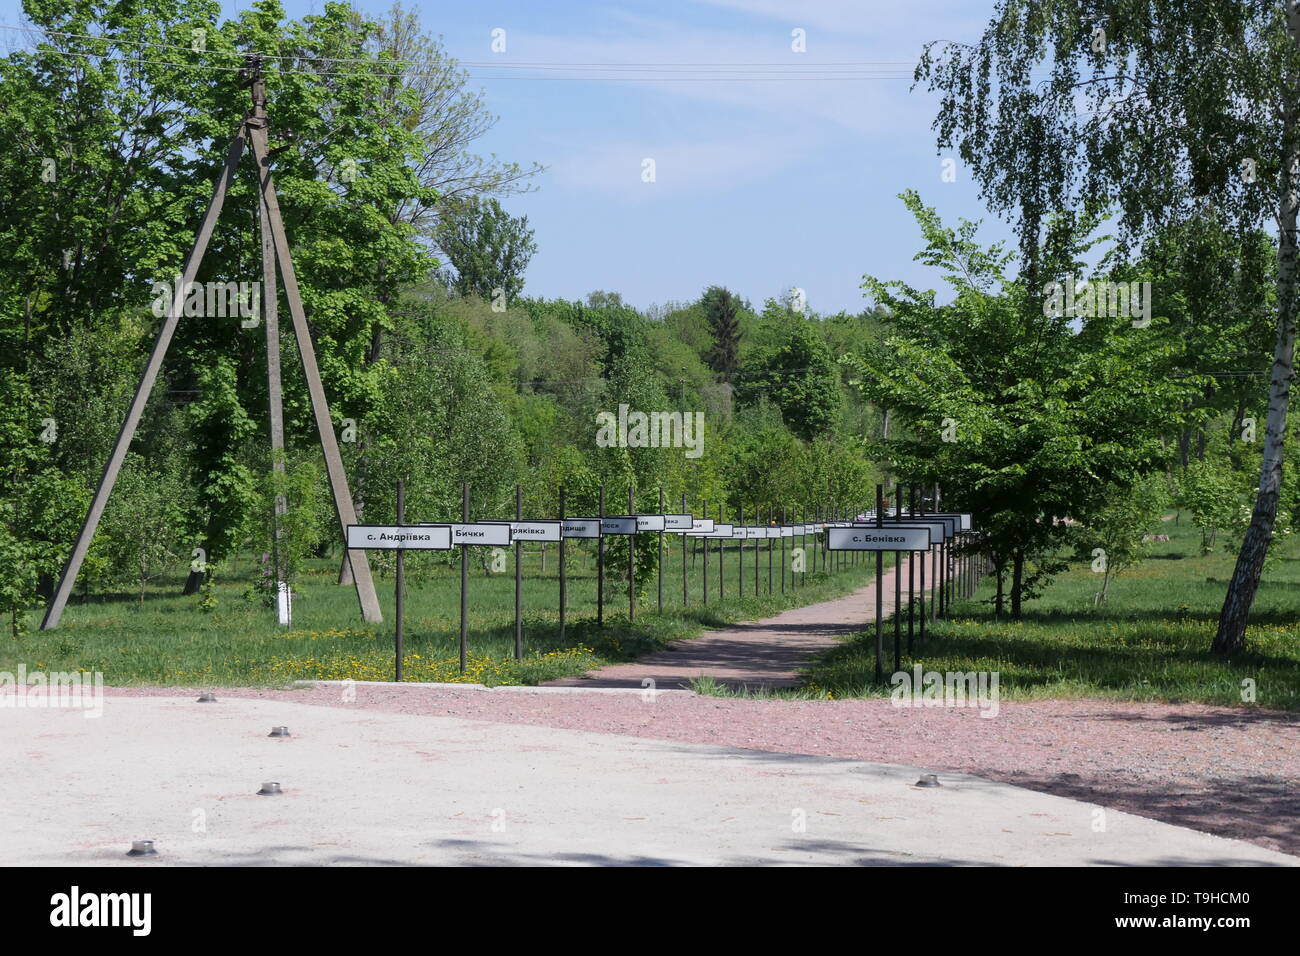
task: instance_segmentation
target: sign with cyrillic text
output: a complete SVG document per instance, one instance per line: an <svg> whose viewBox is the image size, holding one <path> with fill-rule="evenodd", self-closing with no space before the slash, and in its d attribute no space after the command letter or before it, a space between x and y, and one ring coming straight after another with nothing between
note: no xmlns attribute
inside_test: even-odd
<svg viewBox="0 0 1300 956"><path fill-rule="evenodd" d="M348 525L347 530L347 545L348 549L417 550L451 550L450 528L445 525L419 526L396 526Z"/></svg>
<svg viewBox="0 0 1300 956"><path fill-rule="evenodd" d="M460 545L504 546L512 542L511 526L507 524L496 524L476 523L460 524L454 523L450 525L452 544Z"/></svg>
<svg viewBox="0 0 1300 956"><path fill-rule="evenodd" d="M828 530L828 549L833 550L898 551L928 551L931 546L930 529L922 527L859 526L845 528L833 527Z"/></svg>
<svg viewBox="0 0 1300 956"><path fill-rule="evenodd" d="M568 518L561 521L561 533L564 538L579 538L594 539L600 537L600 518Z"/></svg>
<svg viewBox="0 0 1300 956"><path fill-rule="evenodd" d="M496 521L482 522L488 524L500 524L507 525L511 528L513 541L529 540L538 541L559 541L561 537L561 522L546 520L518 520L514 521Z"/></svg>

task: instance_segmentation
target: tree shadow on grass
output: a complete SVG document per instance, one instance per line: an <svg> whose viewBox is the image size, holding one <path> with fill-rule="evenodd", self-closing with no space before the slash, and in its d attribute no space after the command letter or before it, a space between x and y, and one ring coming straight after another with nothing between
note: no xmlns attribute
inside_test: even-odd
<svg viewBox="0 0 1300 956"><path fill-rule="evenodd" d="M1069 685L1071 696L1079 696L1078 685L1096 688L1097 695L1129 693L1136 699L1206 699L1221 706L1238 705L1240 681L1247 678L1289 690L1282 698L1269 700L1270 707L1285 710L1300 709L1300 699L1294 691L1300 687L1300 662L1295 657L1251 651L1225 661L1205 648L1159 641L1099 644L1049 640L1040 635L1021 637L1002 632L973 634L968 630L954 634L928 637L924 642L917 641L906 666L938 661L953 670L997 669L1003 696ZM874 663L874 632L867 631L825 653L809 672L820 688L845 696L854 696L869 683Z"/></svg>

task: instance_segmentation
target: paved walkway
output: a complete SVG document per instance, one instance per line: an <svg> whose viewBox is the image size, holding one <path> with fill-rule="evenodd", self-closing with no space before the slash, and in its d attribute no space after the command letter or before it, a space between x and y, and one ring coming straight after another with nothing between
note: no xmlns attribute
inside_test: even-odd
<svg viewBox="0 0 1300 956"><path fill-rule="evenodd" d="M236 698L200 705L185 697L109 698L99 719L72 710L0 709L0 765L22 770L0 776L1 849L7 866L67 866L465 864L674 865L844 864L1137 865L1296 865L1291 856L1077 801L942 770L938 789L914 787L923 768L461 719ZM128 858L131 840L154 839L158 856ZM283 796L256 796L263 781L280 782ZM273 740L266 735L274 725L288 725L293 737Z"/></svg>
<svg viewBox="0 0 1300 956"><path fill-rule="evenodd" d="M874 582L844 597L792 609L762 621L743 622L674 644L631 663L608 666L583 676L552 681L544 686L567 686L641 688L648 679L659 689L689 688L691 680L707 674L726 686L754 689L799 686L799 672L816 654L835 646L844 636L864 629L874 622L876 587ZM890 616L894 608L895 574L889 553L883 583L883 614ZM885 632L887 667L892 666L893 627L890 623ZM908 568L905 560L900 574L904 610L907 602ZM933 574L927 562L926 581L928 590ZM901 624L906 641L906 619Z"/></svg>

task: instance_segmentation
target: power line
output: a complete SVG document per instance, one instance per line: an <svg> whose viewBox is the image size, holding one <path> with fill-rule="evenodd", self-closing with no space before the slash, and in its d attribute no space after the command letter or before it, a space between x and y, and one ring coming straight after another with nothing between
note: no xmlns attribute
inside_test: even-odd
<svg viewBox="0 0 1300 956"><path fill-rule="evenodd" d="M495 60L478 61L458 60L459 65L506 69L608 69L707 68L711 69L752 68L787 70L821 69L825 67L881 69L913 68L916 61L836 61L803 63L749 62L744 61L702 62L647 61L643 62L589 62L525 61L502 63ZM266 60L307 61L395 65L421 61L371 57L340 57L299 54L281 55L252 51L195 50L192 45L160 43L101 34L86 34L1 24L0 29L126 45L237 57L256 56Z"/></svg>
<svg viewBox="0 0 1300 956"><path fill-rule="evenodd" d="M881 79L904 80L912 79L910 74L897 76L857 74L830 74L822 75L800 74L760 76L756 75L700 76L599 76L542 76L470 74L475 80L522 80L540 82L768 82L808 82ZM208 64L172 62L125 56L116 57L109 53L89 53L77 51L57 50L56 56L75 56L90 59L115 59L121 62L191 70L202 70L241 73L244 67L226 67ZM398 79L409 79L419 77L435 77L441 74L413 71L398 73L381 73L354 71L279 70L267 75L325 77L362 77Z"/></svg>
<svg viewBox="0 0 1300 956"><path fill-rule="evenodd" d="M516 74L470 74L481 80L587 81L636 82L741 82L912 79L911 64L906 61L870 61L798 64L760 63L567 63L545 62L504 63L492 61L455 61L455 65L487 70L522 71ZM360 64L375 67L387 67L419 61L392 59L269 54L214 50L195 50L190 46L0 24L0 29L99 42L118 47L129 46L142 49L181 50L195 54L244 58L252 55L275 62L319 62L330 66L342 63ZM276 70L281 75L332 76L366 76L378 78L440 77L446 73L412 70L395 73L352 70ZM242 67L191 62L173 62L120 55L121 61L176 68L239 72ZM115 58L115 54L55 49L55 54L88 58ZM526 75L523 71L548 71L585 74L573 76Z"/></svg>

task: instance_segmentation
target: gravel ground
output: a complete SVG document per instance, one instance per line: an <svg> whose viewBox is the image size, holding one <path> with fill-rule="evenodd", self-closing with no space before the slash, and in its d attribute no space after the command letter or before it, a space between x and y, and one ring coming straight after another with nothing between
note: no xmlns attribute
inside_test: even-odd
<svg viewBox="0 0 1300 956"><path fill-rule="evenodd" d="M546 726L655 739L920 765L938 770L954 770L1109 807L1300 856L1300 715L1193 705L1172 705L1085 700L1002 703L996 718L981 718L977 710L953 708L907 709L893 707L888 700L802 701L711 698L680 691L660 693L650 702L637 692L516 689L477 690L415 685L401 686L356 684L354 701L347 702L338 684L293 689L217 688L218 696L245 697L403 714L450 716L495 723ZM107 688L109 709L114 696L182 696L208 688Z"/></svg>

